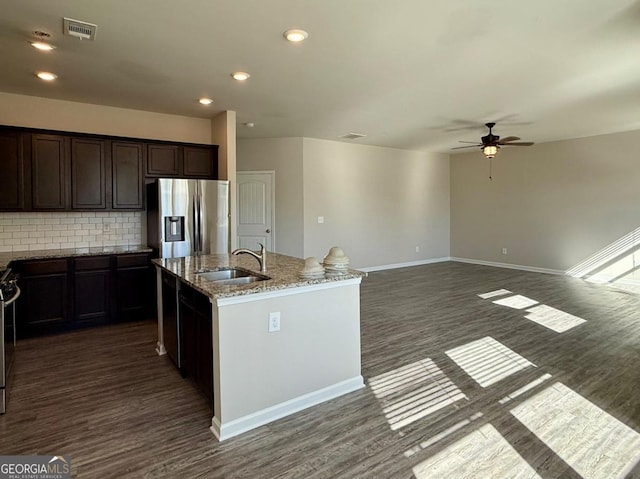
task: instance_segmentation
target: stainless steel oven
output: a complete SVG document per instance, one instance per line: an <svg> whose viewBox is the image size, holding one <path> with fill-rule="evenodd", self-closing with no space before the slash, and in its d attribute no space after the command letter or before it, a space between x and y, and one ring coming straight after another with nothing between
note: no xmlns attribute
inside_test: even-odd
<svg viewBox="0 0 640 479"><path fill-rule="evenodd" d="M20 294L20 290L17 284L17 278L9 268L0 276L0 397L0 414L6 413L7 393L7 384L11 370L15 353L16 333L15 323L16 319L16 301Z"/></svg>

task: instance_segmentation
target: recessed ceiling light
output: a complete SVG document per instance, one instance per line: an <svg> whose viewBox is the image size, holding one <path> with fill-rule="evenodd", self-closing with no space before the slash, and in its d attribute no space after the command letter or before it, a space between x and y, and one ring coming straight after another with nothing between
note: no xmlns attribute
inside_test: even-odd
<svg viewBox="0 0 640 479"><path fill-rule="evenodd" d="M50 51L56 48L52 45L48 43L40 41L34 41L36 42L31 42L31 45L35 48L42 51Z"/></svg>
<svg viewBox="0 0 640 479"><path fill-rule="evenodd" d="M43 31L37 30L32 32L36 40L29 42L35 48L42 51L50 51L56 48L47 41L52 37L49 33Z"/></svg>
<svg viewBox="0 0 640 479"><path fill-rule="evenodd" d="M56 79L57 75L53 73L49 72L37 72L36 75L39 78L46 81L52 81Z"/></svg>
<svg viewBox="0 0 640 479"><path fill-rule="evenodd" d="M231 76L235 79L239 81L244 81L250 78L250 74L246 72L233 72Z"/></svg>
<svg viewBox="0 0 640 479"><path fill-rule="evenodd" d="M200 104L205 105L209 105L214 102L213 101L213 100L209 98L201 98L198 100Z"/></svg>
<svg viewBox="0 0 640 479"><path fill-rule="evenodd" d="M308 34L306 31L299 29L291 29L284 32L283 34L286 39L291 42L301 42L308 38Z"/></svg>

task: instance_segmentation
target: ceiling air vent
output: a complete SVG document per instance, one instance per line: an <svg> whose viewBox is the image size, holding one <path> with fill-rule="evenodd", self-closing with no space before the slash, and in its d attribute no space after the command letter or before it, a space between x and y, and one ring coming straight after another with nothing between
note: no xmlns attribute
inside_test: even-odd
<svg viewBox="0 0 640 479"><path fill-rule="evenodd" d="M63 22L63 34L71 36L78 38L82 40L94 40L96 32L97 25L86 22L76 20L64 17Z"/></svg>
<svg viewBox="0 0 640 479"><path fill-rule="evenodd" d="M338 138L345 139L357 139L365 137L367 135L363 134L355 133L351 132L341 136Z"/></svg>

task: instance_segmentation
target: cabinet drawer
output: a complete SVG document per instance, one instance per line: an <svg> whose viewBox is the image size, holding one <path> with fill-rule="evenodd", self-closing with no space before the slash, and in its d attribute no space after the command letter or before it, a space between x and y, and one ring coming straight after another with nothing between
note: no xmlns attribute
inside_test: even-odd
<svg viewBox="0 0 640 479"><path fill-rule="evenodd" d="M67 270L67 259L52 259L54 260L30 261L22 263L20 270L23 276L31 276L61 273L65 273Z"/></svg>
<svg viewBox="0 0 640 479"><path fill-rule="evenodd" d="M89 257L75 258L74 263L76 271L89 270L94 270L109 269L111 261L109 256L99 256L95 257Z"/></svg>
<svg viewBox="0 0 640 479"><path fill-rule="evenodd" d="M116 260L117 268L122 268L142 266L149 266L149 256L148 252L143 254L135 254L117 255Z"/></svg>

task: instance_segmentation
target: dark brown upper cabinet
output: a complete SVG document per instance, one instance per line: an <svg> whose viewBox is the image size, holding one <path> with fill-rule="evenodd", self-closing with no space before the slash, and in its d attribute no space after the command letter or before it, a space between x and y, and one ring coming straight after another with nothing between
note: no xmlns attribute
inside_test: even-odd
<svg viewBox="0 0 640 479"><path fill-rule="evenodd" d="M112 209L143 209L143 174L144 152L144 144L140 143L114 141L111 145L112 173Z"/></svg>
<svg viewBox="0 0 640 479"><path fill-rule="evenodd" d="M217 179L217 146L203 147L185 146L183 149L183 158L184 176L189 177L209 178L213 179Z"/></svg>
<svg viewBox="0 0 640 479"><path fill-rule="evenodd" d="M62 132L7 126L0 126L0 211L87 211L142 210L144 206L144 181L159 177L217 179L218 157L218 146L153 141L69 132Z"/></svg>
<svg viewBox="0 0 640 479"><path fill-rule="evenodd" d="M107 209L107 183L106 150L106 141L100 140L77 138L71 138L71 203L72 209Z"/></svg>
<svg viewBox="0 0 640 479"><path fill-rule="evenodd" d="M180 147L175 145L153 144L147 144L147 161L146 176L161 177L176 177L180 175Z"/></svg>
<svg viewBox="0 0 640 479"><path fill-rule="evenodd" d="M21 211L25 209L25 196L24 192L25 182L24 154L23 150L21 133L11 131L4 131L0 130L0 164L2 168L2 172L0 175L0 211Z"/></svg>
<svg viewBox="0 0 640 479"><path fill-rule="evenodd" d="M217 179L217 146L185 146L165 144L147 144L147 156L146 177L179 177L213 179Z"/></svg>
<svg viewBox="0 0 640 479"><path fill-rule="evenodd" d="M66 210L68 205L67 180L68 176L67 157L67 151L68 137L56 135L33 134L31 144L31 170L32 210Z"/></svg>

